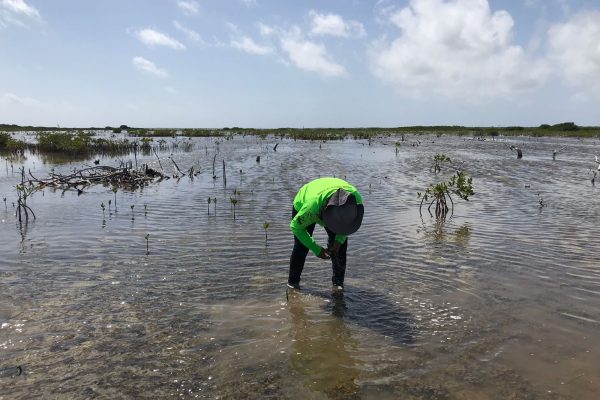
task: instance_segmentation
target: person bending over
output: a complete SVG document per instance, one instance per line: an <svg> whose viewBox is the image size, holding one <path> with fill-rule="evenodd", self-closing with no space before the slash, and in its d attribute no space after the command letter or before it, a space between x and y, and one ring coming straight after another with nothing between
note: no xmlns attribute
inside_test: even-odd
<svg viewBox="0 0 600 400"><path fill-rule="evenodd" d="M362 223L364 208L362 198L357 189L346 181L336 178L325 177L314 180L304 185L294 198L292 216L290 227L294 235L294 245L291 256L288 283L288 288L300 289L300 278L309 249L320 259L332 259L332 282L334 290L343 290L345 272L346 266L347 236L357 231ZM328 236L327 249L316 243L312 236L316 223L325 228Z"/></svg>

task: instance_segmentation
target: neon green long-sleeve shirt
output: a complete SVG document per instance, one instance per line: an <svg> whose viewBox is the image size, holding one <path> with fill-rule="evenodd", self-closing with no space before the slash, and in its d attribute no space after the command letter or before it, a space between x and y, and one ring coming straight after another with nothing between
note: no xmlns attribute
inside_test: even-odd
<svg viewBox="0 0 600 400"><path fill-rule="evenodd" d="M297 214L292 220L290 224L291 230L301 243L318 256L321 248L307 231L307 227L315 223L324 226L321 216L324 209L331 195L341 188L354 195L356 200L357 204L363 204L362 197L356 188L343 180L336 178L325 177L314 180L304 185L295 196L293 204ZM336 235L335 240L341 244L348 238L344 235Z"/></svg>

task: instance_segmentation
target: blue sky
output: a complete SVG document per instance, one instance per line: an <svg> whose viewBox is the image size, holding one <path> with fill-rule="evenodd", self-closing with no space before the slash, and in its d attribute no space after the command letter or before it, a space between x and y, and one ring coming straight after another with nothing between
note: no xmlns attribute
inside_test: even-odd
<svg viewBox="0 0 600 400"><path fill-rule="evenodd" d="M473 126L527 125L573 121L581 125L600 125L600 2L596 0L343 0L309 1L256 0L89 0L0 0L0 123L72 126L128 125L150 127L341 127L457 124Z"/></svg>

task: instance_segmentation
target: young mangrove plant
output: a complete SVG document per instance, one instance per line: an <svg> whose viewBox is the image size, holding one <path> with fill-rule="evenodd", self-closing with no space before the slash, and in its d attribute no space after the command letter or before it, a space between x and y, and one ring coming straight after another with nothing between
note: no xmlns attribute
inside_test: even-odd
<svg viewBox="0 0 600 400"><path fill-rule="evenodd" d="M130 205L131 210L132 214L132 218L131 216L132 222L135 218L134 217L134 205Z"/></svg>
<svg viewBox="0 0 600 400"><path fill-rule="evenodd" d="M269 227L269 223L268 222L264 222L263 224L263 228L265 232L265 247L269 246L268 245L268 237L267 232Z"/></svg>
<svg viewBox="0 0 600 400"><path fill-rule="evenodd" d="M149 233L145 235L146 244L147 250L146 255L149 255L149 238L150 234Z"/></svg>
<svg viewBox="0 0 600 400"><path fill-rule="evenodd" d="M217 154L215 154L213 158L212 169L213 180L216 180L217 178L216 174L215 173L215 168L216 158Z"/></svg>
<svg viewBox="0 0 600 400"><path fill-rule="evenodd" d="M116 197L118 189L115 185L114 187L113 185L112 190L114 194L115 202L115 214L117 211L117 197Z"/></svg>
<svg viewBox="0 0 600 400"><path fill-rule="evenodd" d="M7 198L5 197L4 196L3 201L5 205L5 212L7 212L7 203L6 205Z"/></svg>
<svg viewBox="0 0 600 400"><path fill-rule="evenodd" d="M564 146L559 149L555 149L553 150L552 159L555 160L556 160L556 158L557 154L567 147L568 146Z"/></svg>
<svg viewBox="0 0 600 400"><path fill-rule="evenodd" d="M449 210L452 217L454 204L452 197L452 193L463 199L468 201L468 197L474 194L472 183L472 178L465 173L459 171L448 180L449 181L430 185L423 193L418 192L417 195L421 200L419 211L422 218L422 208L424 203L429 202L428 211L432 217L431 208L435 202L435 218L444 220ZM448 207L447 200L449 200L451 207Z"/></svg>
<svg viewBox="0 0 600 400"><path fill-rule="evenodd" d="M434 161L430 168L430 171L432 171L436 174L440 172L441 172L441 167L444 162L451 162L450 158L447 156L443 154L436 154L434 157Z"/></svg>
<svg viewBox="0 0 600 400"><path fill-rule="evenodd" d="M208 197L207 202L208 203L207 210L207 215L210 215L210 205L212 200L211 197Z"/></svg>
<svg viewBox="0 0 600 400"><path fill-rule="evenodd" d="M144 215L146 218L147 214L147 204L144 204Z"/></svg>
<svg viewBox="0 0 600 400"><path fill-rule="evenodd" d="M523 156L522 149L511 144L510 149L516 151L517 155L517 159L522 159Z"/></svg>
<svg viewBox="0 0 600 400"><path fill-rule="evenodd" d="M230 201L233 207L233 219L235 222L236 214L236 204L238 203L238 199L234 197L230 197Z"/></svg>
<svg viewBox="0 0 600 400"><path fill-rule="evenodd" d="M103 219L105 219L105 204L102 202L100 206L102 210L103 214Z"/></svg>
<svg viewBox="0 0 600 400"><path fill-rule="evenodd" d="M25 214L25 220L27 224L29 216L30 211L34 219L36 218L35 214L31 208L27 204L27 198L32 194L35 188L32 184L25 186L25 176L24 167L21 167L21 183L16 186L18 196L17 203L17 207L14 215L18 217L19 224L22 224L22 214Z"/></svg>

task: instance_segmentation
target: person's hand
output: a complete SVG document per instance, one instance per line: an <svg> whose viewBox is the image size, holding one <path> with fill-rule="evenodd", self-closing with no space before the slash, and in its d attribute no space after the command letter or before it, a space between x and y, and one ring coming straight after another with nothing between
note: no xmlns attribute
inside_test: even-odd
<svg viewBox="0 0 600 400"><path fill-rule="evenodd" d="M321 247L320 253L318 255L319 258L326 260L330 259L330 254L326 249L322 248Z"/></svg>
<svg viewBox="0 0 600 400"><path fill-rule="evenodd" d="M339 250L341 246L341 244L337 241L335 240L332 247L327 250L332 254L337 253Z"/></svg>

